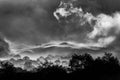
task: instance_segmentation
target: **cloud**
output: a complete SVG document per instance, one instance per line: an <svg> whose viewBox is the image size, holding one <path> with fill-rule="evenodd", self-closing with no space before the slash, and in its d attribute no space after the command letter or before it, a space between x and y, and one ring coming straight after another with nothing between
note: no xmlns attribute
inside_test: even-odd
<svg viewBox="0 0 120 80"><path fill-rule="evenodd" d="M98 4L101 5L101 10L102 12L107 14L111 14L117 11L120 11L120 4L119 6L120 2L119 0L113 0L115 1L111 0L97 0Z"/></svg>
<svg viewBox="0 0 120 80"><path fill-rule="evenodd" d="M118 24L119 22L117 22L115 24L114 19L116 22L116 20L118 21L119 17L117 17L117 19L116 19L116 15L117 16L120 16L116 14L115 15L113 19L112 16L109 16L105 14L100 14L96 16L98 17L96 17L90 13L87 12L86 14L81 8L73 7L73 4L69 3L65 3L61 2L60 6L63 6L55 11L57 12L54 12L54 16L55 16L57 20L61 22L60 18L66 17L65 18L70 16L74 14L78 16L76 17L79 17L78 24L79 22L79 27L82 27L83 30L84 25L88 23L91 25L87 26L89 29L89 26L93 27L93 31L89 32L90 31L86 32L84 29L84 33L85 31L88 37L87 40L90 42L88 42L83 43L82 41L82 45L83 44L82 46L93 46L91 45L95 46L94 45L97 47L100 46L98 47L103 47L111 43L116 39L115 35L113 36L114 35L110 35L108 36L109 33L112 28L115 28L116 34L118 33L116 32L120 32L116 30L119 30ZM68 9L66 9L66 6L70 6L70 8ZM95 24L92 24L93 19L95 22L96 20ZM80 34L81 33L77 34L78 36L82 34L83 35L82 33ZM96 43L94 40L95 38L97 41ZM99 36L100 38L99 37L97 40L97 37ZM81 41L80 44L78 45L81 45ZM71 21L68 22L71 23ZM73 25L72 27L74 27ZM115 27L116 26L118 27Z"/></svg>
<svg viewBox="0 0 120 80"><path fill-rule="evenodd" d="M33 0L35 1L29 0L19 0L21 1L15 0L4 0L6 1L1 1L0 6L0 30L1 34L5 36L5 41L8 42L10 50L11 50L11 54L17 54L22 53L26 54L28 51L28 54L43 54L41 53L45 54L49 52L53 53L57 53L62 54L59 52L63 51L62 53L64 54L69 52L71 53L77 50L78 52L80 48L81 50L85 48L89 51L91 51L87 49L95 50L100 52L101 48L106 48L106 50L110 48L113 46L119 47L119 43L120 37L119 39L120 31L120 12L117 12L112 14L108 11L112 12L113 8L112 7L108 9L110 3L106 5L105 5L108 1L106 0L102 2L98 0L97 1L93 1L77 0L71 1L73 0L67 1L68 2L62 1L60 4L60 0ZM115 5L112 5L116 11L119 10ZM104 7L106 11L105 13L104 11ZM98 14L93 14L96 13Z"/></svg>
<svg viewBox="0 0 120 80"><path fill-rule="evenodd" d="M115 13L110 13L108 9L109 14L105 12L100 11L102 12L101 13L94 15L92 13L88 12L84 12L84 10L80 7L81 5L78 7L73 7L73 4L69 3L65 3L61 2L62 7L56 10L56 13L55 11L54 15L59 22L63 22L60 20L64 17L66 19L73 14L78 15L77 17L81 17L79 18L80 20L78 21L81 21L82 20L82 21L79 26L83 26L82 27L88 22L90 25L86 27L92 26L91 27L94 29L86 35L88 36L86 43L87 42L87 44L85 43L81 43L85 45L83 46L90 47L94 47L92 46L101 47L99 46L103 47L106 47L107 50L108 48L110 52L112 48L113 52L114 52L118 51L119 45L118 46L119 42L120 38L119 39L120 31L120 13L117 8L115 7L114 7L115 5L112 6L117 9L117 10L113 12ZM70 6L70 8L68 9L66 9L66 6ZM112 10L112 7L110 11L112 12L113 8ZM107 5L105 5L109 7L111 6ZM82 44L80 43L76 45ZM69 20L68 24L70 22ZM81 19L86 19L84 20ZM119 6L118 4L117 6ZM111 2L110 3L111 5Z"/></svg>
<svg viewBox="0 0 120 80"><path fill-rule="evenodd" d="M9 48L9 44L5 41L3 36L1 34L0 36L0 59L1 57L5 57L9 56L9 52L10 52Z"/></svg>
<svg viewBox="0 0 120 80"><path fill-rule="evenodd" d="M52 0L51 2L48 0L35 0L37 1L25 0L18 1L12 0L7 0L5 1L1 1L0 10L0 28L0 32L9 39L13 41L17 41L20 42L37 44L38 43L46 42L52 39L56 39L56 36L61 35L59 36L63 35L60 33L63 33L56 20L53 16L53 12L56 7L56 6L59 1L57 0Z"/></svg>

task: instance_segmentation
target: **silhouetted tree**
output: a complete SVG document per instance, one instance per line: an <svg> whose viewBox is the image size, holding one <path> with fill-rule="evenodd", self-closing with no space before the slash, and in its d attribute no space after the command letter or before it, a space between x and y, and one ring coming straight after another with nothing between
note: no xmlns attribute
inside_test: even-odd
<svg viewBox="0 0 120 80"><path fill-rule="evenodd" d="M86 53L81 55L74 54L71 58L69 64L70 67L68 68L63 67L59 65L54 65L49 62L46 61L43 65L44 66L40 66L31 71L24 70L21 68L15 68L12 63L11 63L8 61L0 61L1 66L2 68L0 70L0 80L6 80L10 79L15 80L28 80L26 79L33 80L46 80L50 79L55 80L59 79L62 80L94 80L120 80L116 75L120 76L120 69L119 60L110 53L104 53L106 54L102 57L99 57L95 59L89 54Z"/></svg>
<svg viewBox="0 0 120 80"><path fill-rule="evenodd" d="M107 74L113 74L119 72L120 67L119 62L119 60L115 57L111 54L113 53L105 53L105 55L104 56L100 58L101 57L96 58L94 64L94 69L96 69L96 71L101 72Z"/></svg>
<svg viewBox="0 0 120 80"><path fill-rule="evenodd" d="M41 73L44 75L44 79L50 79L55 80L59 79L62 80L66 80L66 76L67 74L65 69L61 66L53 65L55 66L49 66L45 68L41 69Z"/></svg>
<svg viewBox="0 0 120 80"><path fill-rule="evenodd" d="M15 68L12 63L8 62L3 62L1 63L2 71L6 73L10 73L15 71Z"/></svg>
<svg viewBox="0 0 120 80"><path fill-rule="evenodd" d="M71 61L70 59L70 63L69 66L74 70L79 69L83 69L93 64L94 59L93 59L91 55L86 53L87 54L79 55L75 54L73 55Z"/></svg>

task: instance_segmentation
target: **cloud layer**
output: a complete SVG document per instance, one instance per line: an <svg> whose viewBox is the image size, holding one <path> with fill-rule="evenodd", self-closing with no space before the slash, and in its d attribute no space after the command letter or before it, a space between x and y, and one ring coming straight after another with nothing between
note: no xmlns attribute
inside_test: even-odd
<svg viewBox="0 0 120 80"><path fill-rule="evenodd" d="M90 49L94 51L95 50L100 50L99 52L103 50L104 51L105 50L100 48L106 48L106 50L111 49L117 51L118 51L119 47L119 43L120 37L119 38L120 32L120 16L119 7L118 3L120 3L118 0L111 2L113 0L96 0L92 1L88 0L40 0L5 0L1 0L0 7L0 29L1 35L5 36L5 41L9 44L11 52L11 54L16 54L28 52L31 53L44 53L42 54L49 52L50 48L52 48L51 53L58 53L63 50L63 54L69 52L68 50L73 51L71 52L77 51L73 49L82 49L86 48L86 50ZM35 50L38 49L40 50Z"/></svg>

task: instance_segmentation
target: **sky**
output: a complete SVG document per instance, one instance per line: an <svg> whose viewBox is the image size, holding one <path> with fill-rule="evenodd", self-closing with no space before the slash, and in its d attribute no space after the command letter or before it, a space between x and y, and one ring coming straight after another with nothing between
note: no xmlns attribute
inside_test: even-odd
<svg viewBox="0 0 120 80"><path fill-rule="evenodd" d="M7 44L1 44L1 46L5 45L9 49L5 49L6 52L2 52L0 53L0 57L7 56L11 54L31 55L45 54L49 54L70 55L76 52L76 51L80 51L81 53L88 52L92 53L93 54L100 54L106 51L111 51L119 55L120 33L120 4L119 6L120 2L119 0L0 0L0 32L1 38L3 43L9 43Z"/></svg>

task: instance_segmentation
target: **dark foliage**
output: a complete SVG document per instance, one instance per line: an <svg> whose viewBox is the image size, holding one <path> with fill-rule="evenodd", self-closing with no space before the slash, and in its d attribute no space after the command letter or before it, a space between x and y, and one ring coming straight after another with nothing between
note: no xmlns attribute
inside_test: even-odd
<svg viewBox="0 0 120 80"><path fill-rule="evenodd" d="M8 79L15 80L120 80L120 67L119 60L110 53L104 53L106 54L102 57L99 57L95 59L89 54L85 53L87 54L80 55L74 54L70 60L69 67L70 68L61 67L63 66L54 65L52 66L48 64L50 63L45 63L47 64L43 66L45 67L41 67L41 66L33 71L29 72L21 69L22 68L15 68L11 63L7 62L1 61L1 64L0 62L2 68L0 70L0 80L10 80Z"/></svg>

